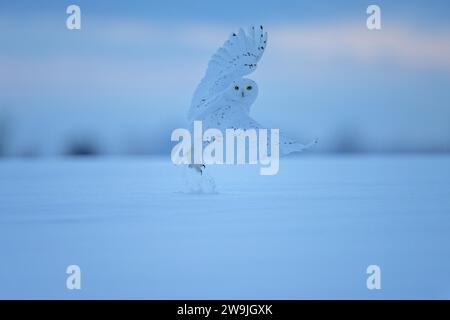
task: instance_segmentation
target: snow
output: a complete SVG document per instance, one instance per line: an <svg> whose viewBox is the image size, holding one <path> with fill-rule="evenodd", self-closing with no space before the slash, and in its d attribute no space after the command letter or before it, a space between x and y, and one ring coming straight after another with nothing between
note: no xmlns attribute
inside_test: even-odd
<svg viewBox="0 0 450 320"><path fill-rule="evenodd" d="M211 166L205 170L216 179L217 194L191 194L183 192L181 168L174 167L168 158L115 158L32 160L0 160L0 298L65 298L232 299L249 299L356 298L360 299L401 298L450 298L450 157L402 155L370 156L307 156L282 158L279 173L274 176L260 176L258 166ZM73 264L81 266L82 290L66 290L66 267ZM366 289L366 268L372 264L380 265L382 290Z"/></svg>

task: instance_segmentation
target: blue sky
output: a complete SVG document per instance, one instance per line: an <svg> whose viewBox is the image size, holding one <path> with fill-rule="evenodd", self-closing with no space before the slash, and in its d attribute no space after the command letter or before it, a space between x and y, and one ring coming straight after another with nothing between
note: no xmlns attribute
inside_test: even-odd
<svg viewBox="0 0 450 320"><path fill-rule="evenodd" d="M66 143L74 139L94 139L105 153L153 153L169 150L171 130L183 125L193 91L203 75L209 59L232 31L253 24L264 24L269 33L268 48L257 70L251 77L259 83L260 94L251 112L261 122L271 127L279 127L306 142L314 138L320 138L319 151L333 151L348 143L362 151L405 151L450 150L450 25L448 18L450 3L446 1L347 1L343 4L336 1L279 1L275 2L247 1L25 1L18 3L4 0L0 5L0 117L8 119L7 154L16 155L30 151L44 155L60 154ZM382 31L368 31L365 25L367 4L378 3L382 13ZM80 5L82 13L82 30L70 31L65 28L66 8L70 3Z"/></svg>

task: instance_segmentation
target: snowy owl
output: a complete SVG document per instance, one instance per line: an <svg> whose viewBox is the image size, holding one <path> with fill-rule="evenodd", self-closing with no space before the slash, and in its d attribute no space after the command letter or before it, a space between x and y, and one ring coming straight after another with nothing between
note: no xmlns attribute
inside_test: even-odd
<svg viewBox="0 0 450 320"><path fill-rule="evenodd" d="M188 119L191 125L196 121L202 121L204 129L215 128L223 131L227 129L254 129L265 128L249 116L250 108L257 98L258 88L256 82L245 77L255 70L267 46L267 34L262 26L256 27L252 26L245 32L242 28L236 33L232 33L229 38L219 50L212 56L204 77L195 91L188 114ZM302 151L314 144L317 141L304 145L280 132L279 137L279 144L280 154L284 155L298 151ZM189 167L201 173L206 166L192 163Z"/></svg>

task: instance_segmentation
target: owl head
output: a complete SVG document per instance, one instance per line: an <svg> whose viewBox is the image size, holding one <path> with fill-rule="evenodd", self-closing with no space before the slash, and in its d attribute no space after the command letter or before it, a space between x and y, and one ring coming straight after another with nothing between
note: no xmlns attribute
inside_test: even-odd
<svg viewBox="0 0 450 320"><path fill-rule="evenodd" d="M232 83L225 95L227 99L234 102L243 103L246 105L250 105L256 100L258 93L258 88L256 82L250 79L242 78L243 79L236 80Z"/></svg>

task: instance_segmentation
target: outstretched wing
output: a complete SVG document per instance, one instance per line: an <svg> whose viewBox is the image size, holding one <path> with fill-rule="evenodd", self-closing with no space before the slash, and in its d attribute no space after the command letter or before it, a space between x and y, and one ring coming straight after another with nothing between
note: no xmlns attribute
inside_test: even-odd
<svg viewBox="0 0 450 320"><path fill-rule="evenodd" d="M221 107L206 116L203 120L203 129L216 128L220 130L224 135L227 129L243 129L241 130L254 129L256 130L261 129L271 129L260 124L252 118L241 108L237 108L230 106L224 106L226 107ZM295 152L301 152L311 147L317 143L317 139L307 144L303 144L285 134L280 129L279 136L280 155L286 155ZM269 131L268 134L270 136Z"/></svg>
<svg viewBox="0 0 450 320"><path fill-rule="evenodd" d="M188 119L191 121L206 111L220 99L222 93L230 86L233 81L251 73L256 69L258 61L260 60L266 47L267 41L267 32L264 32L263 26L258 27L250 27L247 33L242 29L235 33L231 34L229 38L224 44L213 56L210 61L205 75L196 90L193 97L188 115Z"/></svg>

